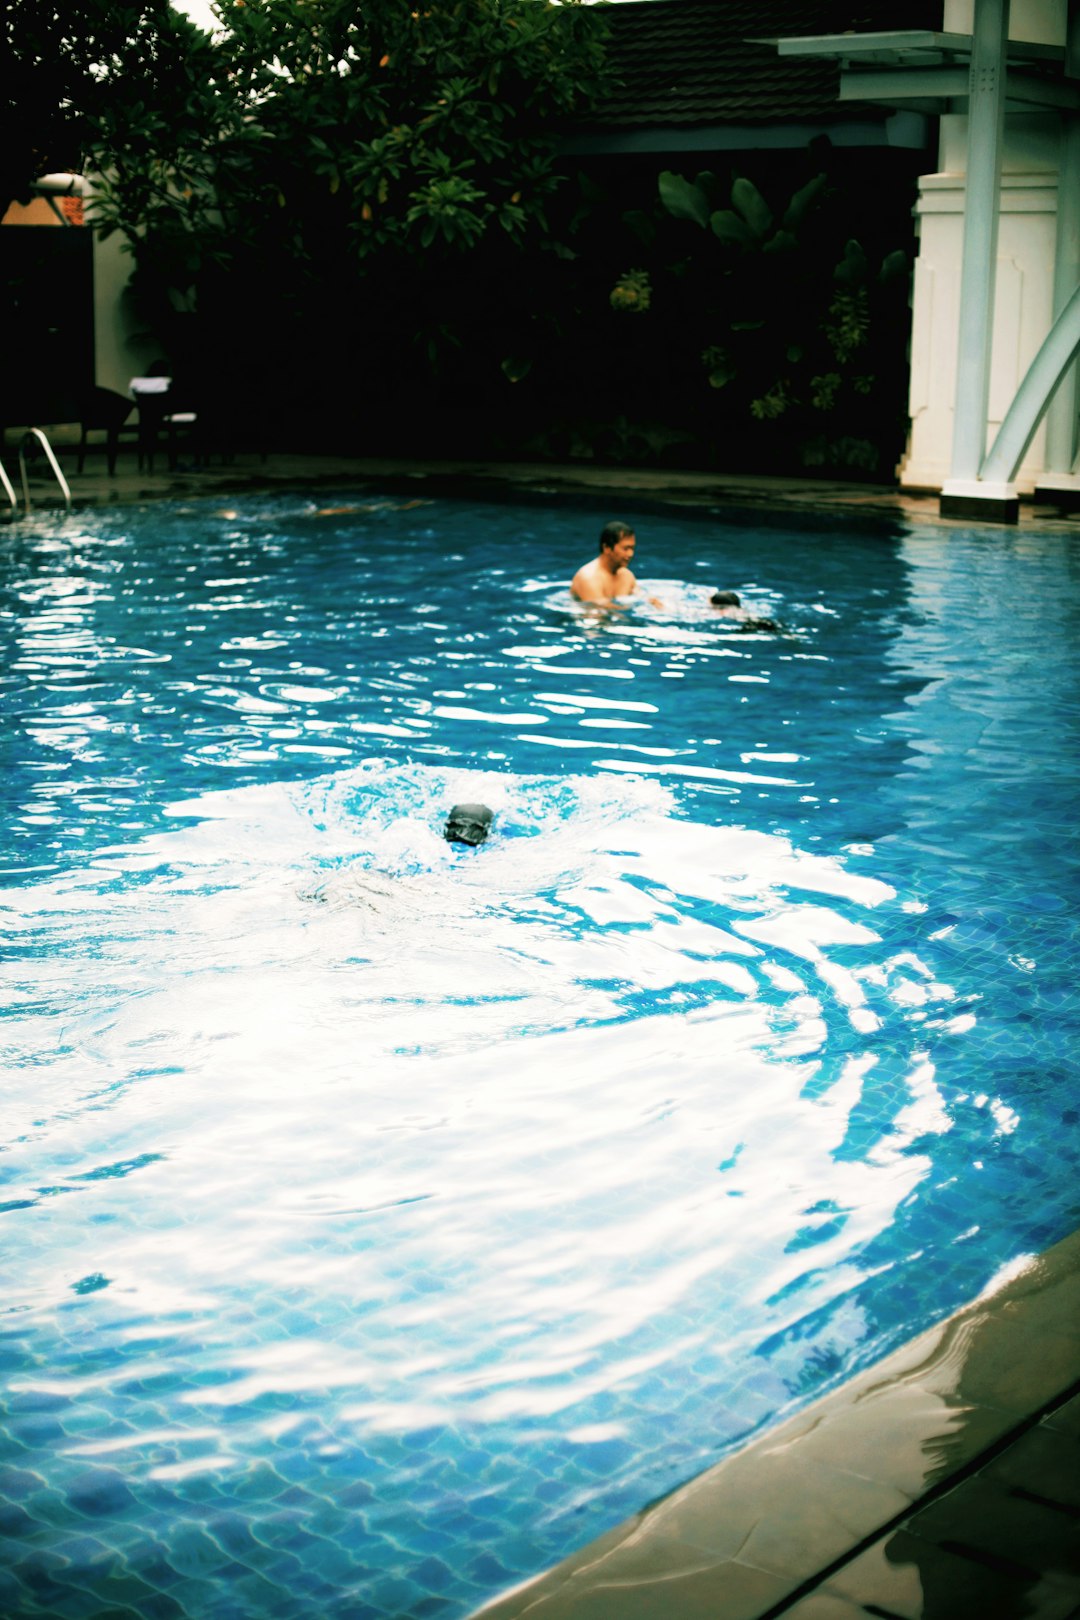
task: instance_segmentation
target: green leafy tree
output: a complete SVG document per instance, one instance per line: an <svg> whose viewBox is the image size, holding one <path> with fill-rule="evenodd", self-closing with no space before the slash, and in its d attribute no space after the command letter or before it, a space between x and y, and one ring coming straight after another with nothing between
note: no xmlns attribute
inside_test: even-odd
<svg viewBox="0 0 1080 1620"><path fill-rule="evenodd" d="M280 246L313 270L328 233L341 232L337 246L358 261L391 247L418 254L440 245L469 249L493 227L520 243L531 225L545 225L544 206L555 183L550 119L597 91L601 80L604 29L598 16L575 2L552 7L534 0L479 0L415 10L410 0L243 0L220 11L223 33L211 46L192 51L184 108L168 107L168 129L156 108L142 107L134 130L127 104L98 111L91 156L115 178L97 216L138 242L149 228L168 226L211 244L215 254L277 234ZM276 208L287 212L287 230L267 231Z"/></svg>
<svg viewBox="0 0 1080 1620"><path fill-rule="evenodd" d="M57 167L83 167L97 177L88 220L101 233L119 232L135 260L130 292L145 328L196 383L244 376L249 392L307 396L307 415L328 370L350 359L364 373L367 403L376 418L391 398L425 400L416 382L483 349L484 363L503 388L529 374L531 333L521 291L521 254L555 256L548 211L560 181L552 122L603 91L606 26L598 7L523 0L239 0L220 6L213 36L194 27L162 0L75 0L66 11L54 0L35 13L8 110L12 128L22 119L36 134L8 156L24 190L47 149ZM65 62L63 72L35 81L36 67L50 59Z"/></svg>
<svg viewBox="0 0 1080 1620"><path fill-rule="evenodd" d="M46 172L80 170L85 155L122 107L136 124L165 98L171 83L186 89L188 58L205 36L165 0L18 0L0 11L0 214L11 200L27 201L34 181Z"/></svg>
<svg viewBox="0 0 1080 1620"><path fill-rule="evenodd" d="M529 0L470 0L424 8L421 0L244 0L220 10L221 36L189 37L187 57L159 102L119 99L97 108L85 148L103 179L91 216L101 230L121 230L136 259L135 291L152 326L195 312L220 351L222 327L234 344L245 327L251 343L283 343L306 322L310 339L331 315L337 321L337 346L386 347L371 335L374 304L385 330L398 329L411 293L410 333L430 363L463 342L461 262L482 246L497 258L544 245L548 232L547 207L558 182L551 120L598 92L603 80L605 26L594 8Z"/></svg>

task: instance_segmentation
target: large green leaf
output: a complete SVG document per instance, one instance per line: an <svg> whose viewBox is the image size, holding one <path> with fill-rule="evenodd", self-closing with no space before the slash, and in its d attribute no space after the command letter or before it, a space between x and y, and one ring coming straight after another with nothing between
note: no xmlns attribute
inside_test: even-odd
<svg viewBox="0 0 1080 1620"><path fill-rule="evenodd" d="M834 268L834 279L845 286L854 287L866 282L868 267L866 255L860 243L851 238L846 244L843 257Z"/></svg>
<svg viewBox="0 0 1080 1620"><path fill-rule="evenodd" d="M730 210L718 210L712 214L710 222L714 234L722 241L745 248L756 244L757 237L744 220Z"/></svg>
<svg viewBox="0 0 1080 1620"><path fill-rule="evenodd" d="M765 237L771 227L773 220L773 215L764 198L753 182L743 177L739 177L733 183L731 193L732 204L758 239Z"/></svg>
<svg viewBox="0 0 1080 1620"><path fill-rule="evenodd" d="M701 186L671 171L662 171L659 177L659 195L664 206L674 217L689 220L705 229L709 223L709 208L707 196Z"/></svg>
<svg viewBox="0 0 1080 1620"><path fill-rule="evenodd" d="M709 201L710 210L718 203L725 192L726 188L715 173L709 170L701 170L696 177L696 183L704 192Z"/></svg>
<svg viewBox="0 0 1080 1620"><path fill-rule="evenodd" d="M651 215L640 209L631 209L624 212L622 216L623 223L643 245L651 245L656 236L656 226Z"/></svg>
<svg viewBox="0 0 1080 1620"><path fill-rule="evenodd" d="M783 217L783 227L791 231L797 231L811 208L821 194L827 182L826 173L819 173L793 194Z"/></svg>
<svg viewBox="0 0 1080 1620"><path fill-rule="evenodd" d="M894 250L884 258L879 273L879 279L883 284L907 275L910 269L908 255L902 250Z"/></svg>

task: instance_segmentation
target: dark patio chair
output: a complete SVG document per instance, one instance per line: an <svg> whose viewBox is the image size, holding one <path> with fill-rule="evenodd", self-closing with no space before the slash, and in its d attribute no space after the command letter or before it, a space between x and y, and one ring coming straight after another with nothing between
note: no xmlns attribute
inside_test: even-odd
<svg viewBox="0 0 1080 1620"><path fill-rule="evenodd" d="M138 465L141 472L145 461L152 474L158 437L163 428L166 433L169 470L175 470L177 463L177 436L183 430L194 438L196 461L201 464L203 458L198 438L198 412L187 408L182 398L174 393L172 377L154 375L132 378L129 386L138 411Z"/></svg>
<svg viewBox="0 0 1080 1620"><path fill-rule="evenodd" d="M78 453L77 471L80 476L83 472L89 433L93 431L104 431L106 435L107 463L109 476L115 475L120 432L133 409L133 400L112 390L95 386L84 398L80 422L81 430Z"/></svg>

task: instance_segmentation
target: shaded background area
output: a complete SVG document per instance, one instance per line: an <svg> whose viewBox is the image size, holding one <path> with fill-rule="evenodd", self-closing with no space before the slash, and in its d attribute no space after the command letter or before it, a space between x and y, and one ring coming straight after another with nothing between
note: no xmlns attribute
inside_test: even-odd
<svg viewBox="0 0 1080 1620"><path fill-rule="evenodd" d="M362 450L372 454L502 456L891 480L906 437L908 306L916 177L933 165L934 120L872 104L839 102L836 61L779 59L754 8L739 1L663 0L612 7L430 14L396 3L362 13L336 0L292 10L260 3L229 11L225 33L213 40L157 0L118 13L106 0L82 0L77 17L45 6L9 42L14 71L3 113L13 132L3 189L22 195L41 161L98 172L88 220L132 249L134 272L122 316L137 375L154 356L184 405L197 409L207 449ZM43 419L42 379L61 378L54 350L84 391L93 385L84 349L48 336L84 306L85 286L58 262L42 276L51 288L44 314L25 309L12 420ZM774 36L938 25L941 7L789 0L768 14ZM700 200L689 214L660 186L663 174Z"/></svg>
<svg viewBox="0 0 1080 1620"><path fill-rule="evenodd" d="M92 237L88 230L38 227L0 229L0 306L4 311L4 363L0 375L0 427L79 420L87 389L93 380L94 354Z"/></svg>

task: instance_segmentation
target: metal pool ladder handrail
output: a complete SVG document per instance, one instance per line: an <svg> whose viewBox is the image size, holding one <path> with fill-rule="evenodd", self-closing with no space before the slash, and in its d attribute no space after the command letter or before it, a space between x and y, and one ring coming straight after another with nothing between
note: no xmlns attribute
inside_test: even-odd
<svg viewBox="0 0 1080 1620"><path fill-rule="evenodd" d="M72 503L70 489L46 435L41 428L33 427L28 430L21 441L19 449L19 465L26 512L30 512L32 505L26 468L26 448L31 439L36 439L44 450L47 459L59 485L64 499L66 510L70 511ZM8 482L5 474L4 483Z"/></svg>
<svg viewBox="0 0 1080 1620"><path fill-rule="evenodd" d="M14 489L9 479L1 457L0 459L0 483L11 504L11 516L14 517L17 513L17 500Z"/></svg>

